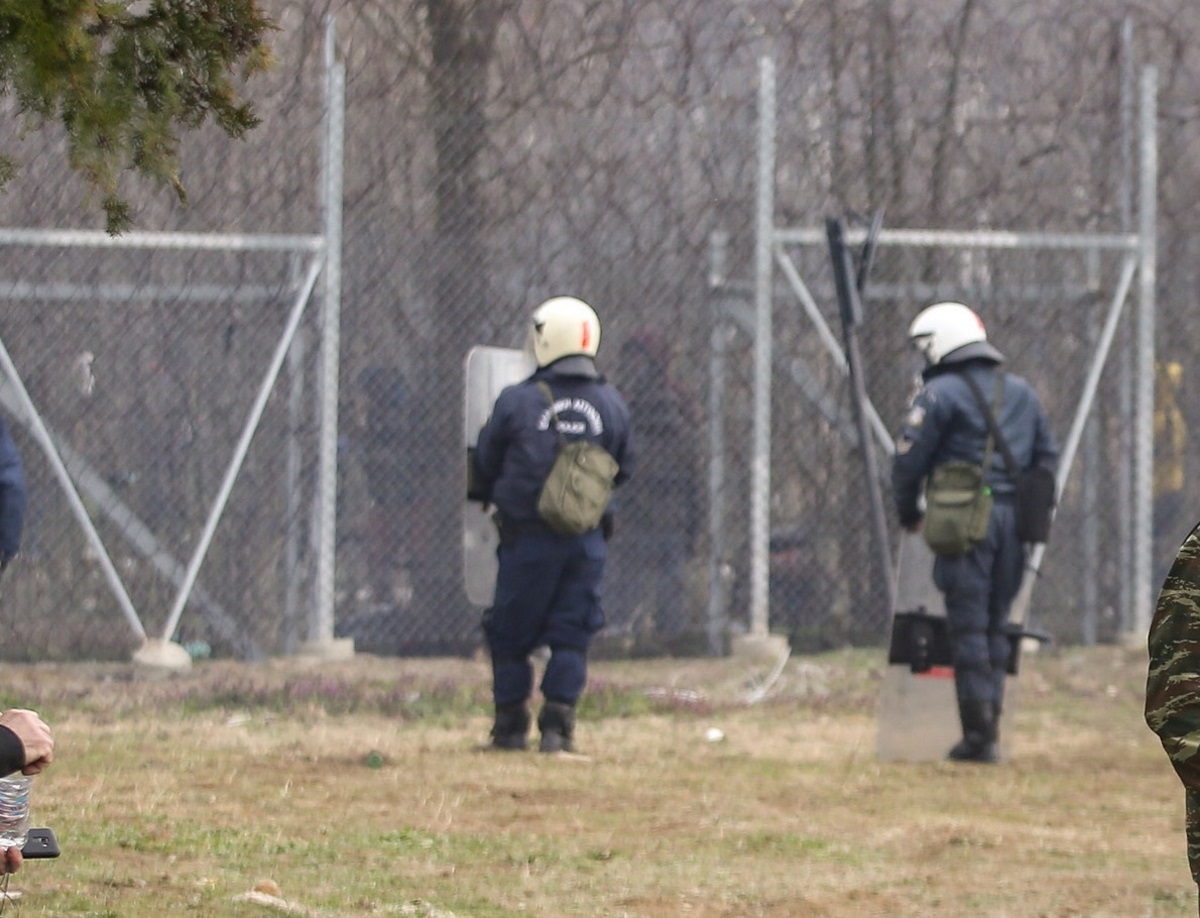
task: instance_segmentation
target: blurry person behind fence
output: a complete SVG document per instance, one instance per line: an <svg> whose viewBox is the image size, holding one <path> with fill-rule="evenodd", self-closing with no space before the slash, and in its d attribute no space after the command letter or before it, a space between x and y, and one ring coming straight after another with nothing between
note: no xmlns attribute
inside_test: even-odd
<svg viewBox="0 0 1200 918"><path fill-rule="evenodd" d="M419 541L414 511L416 492L410 454L411 428L409 416L413 409L403 371L395 367L371 366L361 372L359 382L365 405L361 418L361 453L369 502L366 508L364 548L369 593L371 602L393 605L402 603L414 542Z"/></svg>
<svg viewBox="0 0 1200 918"><path fill-rule="evenodd" d="M540 684L544 702L538 716L541 752L573 752L576 705L586 685L588 653L593 636L605 623L599 595L607 556L604 526L576 535L559 535L542 520L538 510L539 494L555 460L561 436L569 441L585 438L602 446L620 466L614 483L619 486L630 476L633 458L628 409L622 395L600 375L594 360L600 343L600 323L592 307L575 297L555 297L541 304L532 315L531 340L538 368L530 377L502 390L478 439L474 460L477 482L484 501L495 505L495 519L499 533L498 566L493 604L484 614L483 627L492 663L495 715L491 745L498 749L524 749L530 725L529 701L533 690L532 652L543 646L550 650ZM553 407L540 383L549 386Z"/></svg>
<svg viewBox="0 0 1200 918"><path fill-rule="evenodd" d="M697 425L692 419L697 413L686 395L679 390L670 373L670 338L658 328L642 328L625 341L619 355L620 379L629 407L638 450L638 475L618 494L613 537L610 542L611 574L606 583L604 598L608 632L614 635L632 634L636 645L667 651L677 650L686 632L697 623L688 602L687 568L701 524Z"/></svg>

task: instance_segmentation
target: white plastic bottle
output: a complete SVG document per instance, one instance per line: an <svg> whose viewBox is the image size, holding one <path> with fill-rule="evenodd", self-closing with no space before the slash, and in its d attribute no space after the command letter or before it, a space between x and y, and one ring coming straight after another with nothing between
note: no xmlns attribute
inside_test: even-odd
<svg viewBox="0 0 1200 918"><path fill-rule="evenodd" d="M0 779L0 850L12 847L24 847L30 823L30 797L32 777L15 772Z"/></svg>

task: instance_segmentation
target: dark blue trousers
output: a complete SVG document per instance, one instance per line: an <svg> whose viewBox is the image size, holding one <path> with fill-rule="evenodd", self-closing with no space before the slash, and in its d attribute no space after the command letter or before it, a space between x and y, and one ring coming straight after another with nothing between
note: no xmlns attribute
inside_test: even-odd
<svg viewBox="0 0 1200 918"><path fill-rule="evenodd" d="M542 695L550 701L574 705L582 694L587 678L587 652L593 635L603 627L604 618L600 602L600 586L606 561L606 544L600 530L566 538L549 533L528 533L497 549L498 569L493 607L485 612L483 624L493 666L493 700L496 705L520 704L532 694L533 670L530 654L541 645L551 650L541 683Z"/></svg>
<svg viewBox="0 0 1200 918"><path fill-rule="evenodd" d="M986 539L962 557L937 557L934 566L934 583L944 595L954 665L957 697L960 703L974 701L1001 704L1011 646L1005 630L1012 604L1019 590L1025 567L1025 549L1016 536L1014 508L1010 500L996 499Z"/></svg>

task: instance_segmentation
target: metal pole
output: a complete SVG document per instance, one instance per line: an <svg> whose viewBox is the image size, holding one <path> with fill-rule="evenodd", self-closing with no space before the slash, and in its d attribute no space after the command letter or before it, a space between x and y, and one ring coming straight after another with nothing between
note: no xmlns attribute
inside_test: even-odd
<svg viewBox="0 0 1200 918"><path fill-rule="evenodd" d="M1117 634L1123 634L1132 630L1133 590L1133 547L1132 526L1134 506L1131 457L1133 449L1133 336L1126 331L1120 343L1117 379L1117 409L1119 437L1118 454L1121 458L1117 470L1118 543L1117 552L1118 587L1117 606ZM1119 196L1120 230L1123 234L1131 233L1133 225L1133 190L1135 165L1133 151L1135 100L1135 77L1132 18L1126 16L1121 29L1120 123L1121 175ZM1134 323L1128 322L1125 329L1130 329Z"/></svg>
<svg viewBox="0 0 1200 918"><path fill-rule="evenodd" d="M1134 581L1133 640L1143 638L1148 634L1152 613L1151 557L1152 553L1152 522L1153 424L1155 373L1157 167L1157 70L1151 66L1142 70L1141 105L1139 207L1139 303L1136 345L1135 461L1134 466Z"/></svg>
<svg viewBox="0 0 1200 918"><path fill-rule="evenodd" d="M709 460L708 481L709 519L708 598L707 634L709 654L718 655L724 651L723 642L727 621L727 585L725 541L725 507L723 499L725 488L725 436L723 409L726 391L727 363L726 353L730 334L722 314L721 300L725 277L724 269L727 237L724 233L713 233L709 285L711 305L711 322L708 409Z"/></svg>
<svg viewBox="0 0 1200 918"><path fill-rule="evenodd" d="M193 233L177 232L132 232L113 237L104 231L21 229L0 228L0 246L42 246L64 248L108 248L162 250L316 252L321 249L321 237L302 235Z"/></svg>
<svg viewBox="0 0 1200 918"><path fill-rule="evenodd" d="M318 524L314 605L306 651L321 654L333 646L337 496L337 469L340 320L342 187L345 66L335 60L335 19L331 16L326 19L325 58L327 71L326 126L323 163L324 232L326 244L326 265L322 277L322 310L320 356L320 437L316 496Z"/></svg>
<svg viewBox="0 0 1200 918"><path fill-rule="evenodd" d="M877 241L880 246L919 247L951 247L969 249L1031 250L1128 251L1136 248L1139 239L1134 235L1091 233L1024 232L1002 230L975 230L889 229L880 229ZM826 242L825 231L820 228L792 228L775 230L775 243L782 245L820 245ZM867 230L860 228L847 228L845 235L846 244L860 244L866 240Z"/></svg>
<svg viewBox="0 0 1200 918"><path fill-rule="evenodd" d="M772 59L763 58L760 63L759 124L759 145L756 214L755 292L756 320L754 350L754 392L750 538L751 556L749 634L754 637L766 637L769 631L769 563L771 415L772 315L772 287L773 213L775 155L775 71Z"/></svg>
<svg viewBox="0 0 1200 918"><path fill-rule="evenodd" d="M306 337L305 330L302 326L297 331L288 353L287 362L290 386L288 396L288 430L286 446L285 487L287 514L284 559L286 579L284 605L284 652L290 654L295 652L298 642L298 629L302 586L304 582L302 559L303 515L302 485L303 451L299 436L305 413L305 373Z"/></svg>
<svg viewBox="0 0 1200 918"><path fill-rule="evenodd" d="M1097 642L1099 572L1097 562L1099 546L1099 526L1096 510L1098 503L1101 447L1099 425L1090 415L1083 428L1080 488L1082 505L1085 511L1081 526L1081 554L1084 560L1077 573L1083 612L1080 624L1080 637L1083 646L1094 646ZM1086 330L1088 345L1094 353L1097 346L1098 333L1095 325L1089 321Z"/></svg>

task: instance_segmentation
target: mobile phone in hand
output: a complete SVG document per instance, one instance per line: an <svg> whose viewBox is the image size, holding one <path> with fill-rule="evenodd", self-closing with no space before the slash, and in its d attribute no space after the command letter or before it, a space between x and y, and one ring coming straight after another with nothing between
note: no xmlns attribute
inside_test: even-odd
<svg viewBox="0 0 1200 918"><path fill-rule="evenodd" d="M52 829L44 827L28 829L26 841L22 849L22 856L26 859L55 858L60 855L60 847Z"/></svg>

